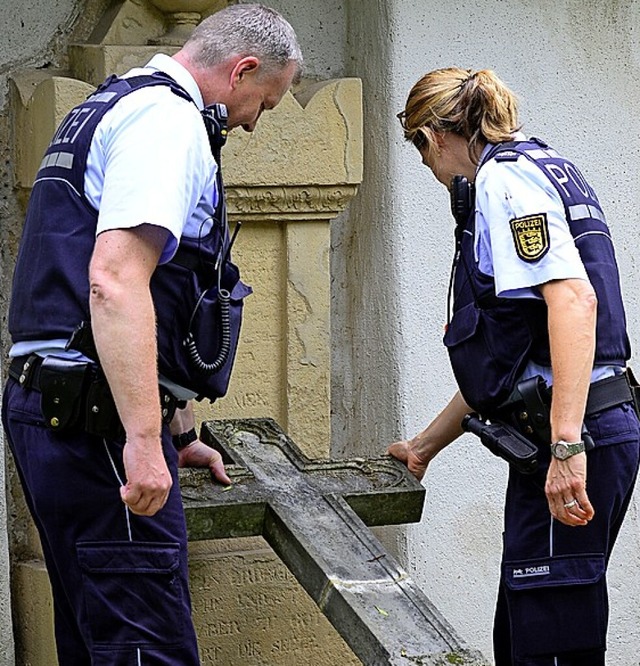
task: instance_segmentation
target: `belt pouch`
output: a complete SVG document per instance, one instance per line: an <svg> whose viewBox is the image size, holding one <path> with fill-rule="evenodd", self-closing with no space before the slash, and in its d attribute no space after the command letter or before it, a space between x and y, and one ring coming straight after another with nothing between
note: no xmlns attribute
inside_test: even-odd
<svg viewBox="0 0 640 666"><path fill-rule="evenodd" d="M528 438L533 439L537 444L549 445L551 441L550 410L546 383L541 376L537 375L526 380L520 381L512 393L509 400L500 407L498 413L501 418L507 421Z"/></svg>
<svg viewBox="0 0 640 666"><path fill-rule="evenodd" d="M85 422L84 426L87 433L107 439L121 439L125 434L106 378L99 373L90 383L87 392L87 399L85 405Z"/></svg>
<svg viewBox="0 0 640 666"><path fill-rule="evenodd" d="M90 364L50 356L43 359L39 372L39 383L41 395L41 410L47 427L57 431L71 429L78 424L81 411L81 405Z"/></svg>
<svg viewBox="0 0 640 666"><path fill-rule="evenodd" d="M640 386L633 372L630 367L627 367L625 372L628 383L632 394L634 407L637 415L640 416Z"/></svg>

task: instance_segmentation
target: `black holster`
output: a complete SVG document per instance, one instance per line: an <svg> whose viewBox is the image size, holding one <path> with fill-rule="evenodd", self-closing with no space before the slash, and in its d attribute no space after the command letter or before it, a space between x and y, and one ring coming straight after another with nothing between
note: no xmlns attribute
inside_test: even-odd
<svg viewBox="0 0 640 666"><path fill-rule="evenodd" d="M640 417L640 386L633 372L630 367L627 367L625 371L625 375L630 389L636 414Z"/></svg>
<svg viewBox="0 0 640 666"><path fill-rule="evenodd" d="M109 439L121 439L125 434L107 381L100 369L93 363L75 361L49 356L42 360L39 371L38 388L41 394L41 408L45 424L54 431L83 430L89 434Z"/></svg>
<svg viewBox="0 0 640 666"><path fill-rule="evenodd" d="M510 425L499 422L488 423L479 418L476 413L466 414L461 423L463 429L478 436L482 444L486 447L495 455L507 461L514 469L523 474L533 474L538 468L538 446L525 437Z"/></svg>
<svg viewBox="0 0 640 666"><path fill-rule="evenodd" d="M111 391L105 377L100 371L88 385L84 405L84 429L87 433L107 439L124 439L125 433Z"/></svg>
<svg viewBox="0 0 640 666"><path fill-rule="evenodd" d="M83 399L88 385L91 380L91 364L67 360L50 356L42 360L39 369L34 368L33 372L38 372L37 384L41 395L41 410L46 426L57 431L62 431L76 428L84 419L84 410ZM38 362L34 359L31 363Z"/></svg>
<svg viewBox="0 0 640 666"><path fill-rule="evenodd" d="M500 420L512 426L528 438L540 445L550 445L551 441L550 406L551 399L549 390L544 379L540 376L536 375L517 384L508 400L498 408L497 413L489 418Z"/></svg>

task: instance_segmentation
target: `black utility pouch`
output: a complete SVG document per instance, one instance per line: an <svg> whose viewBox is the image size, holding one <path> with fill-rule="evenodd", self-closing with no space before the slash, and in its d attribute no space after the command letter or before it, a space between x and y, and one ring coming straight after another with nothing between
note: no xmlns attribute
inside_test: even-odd
<svg viewBox="0 0 640 666"><path fill-rule="evenodd" d="M640 386L633 372L629 366L626 370L627 381L629 385L633 399L634 408L635 408L636 413L640 418Z"/></svg>
<svg viewBox="0 0 640 666"><path fill-rule="evenodd" d="M86 433L111 440L124 438L125 433L119 417L115 403L106 378L98 371L94 376L87 389L87 396L84 408L84 428Z"/></svg>
<svg viewBox="0 0 640 666"><path fill-rule="evenodd" d="M551 442L550 407L550 394L545 381L541 376L537 375L528 379L518 382L507 401L498 408L496 414L497 419L504 422L513 427L527 438L541 446L549 446Z"/></svg>
<svg viewBox="0 0 640 666"><path fill-rule="evenodd" d="M43 359L39 372L39 382L41 394L41 410L46 426L56 431L69 430L82 425L80 419L82 403L91 364L50 356Z"/></svg>

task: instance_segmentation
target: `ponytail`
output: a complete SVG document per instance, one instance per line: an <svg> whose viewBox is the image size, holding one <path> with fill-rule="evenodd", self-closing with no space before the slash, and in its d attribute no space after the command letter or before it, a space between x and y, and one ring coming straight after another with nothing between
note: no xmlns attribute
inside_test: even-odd
<svg viewBox="0 0 640 666"><path fill-rule="evenodd" d="M485 143L498 143L511 140L513 135L520 127L518 120L518 105L516 97L502 81L490 70L471 71L458 68L444 68L427 73L411 89L403 112L399 114L406 138L418 147L427 143L430 149L434 146L434 132L452 132L458 134L468 141L470 157L474 163L478 160L479 147Z"/></svg>

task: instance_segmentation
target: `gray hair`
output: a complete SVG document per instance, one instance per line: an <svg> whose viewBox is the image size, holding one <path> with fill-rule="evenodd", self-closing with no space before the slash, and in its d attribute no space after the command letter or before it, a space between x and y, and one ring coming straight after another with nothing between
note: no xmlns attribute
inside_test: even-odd
<svg viewBox="0 0 640 666"><path fill-rule="evenodd" d="M300 47L293 28L277 11L260 4L236 4L227 7L209 16L197 26L185 44L185 48L193 59L195 64L207 68L223 62L234 55L256 57L260 59L266 70L277 70L285 68L290 62L296 62L297 72L294 80L298 80L302 73L303 59Z"/></svg>

